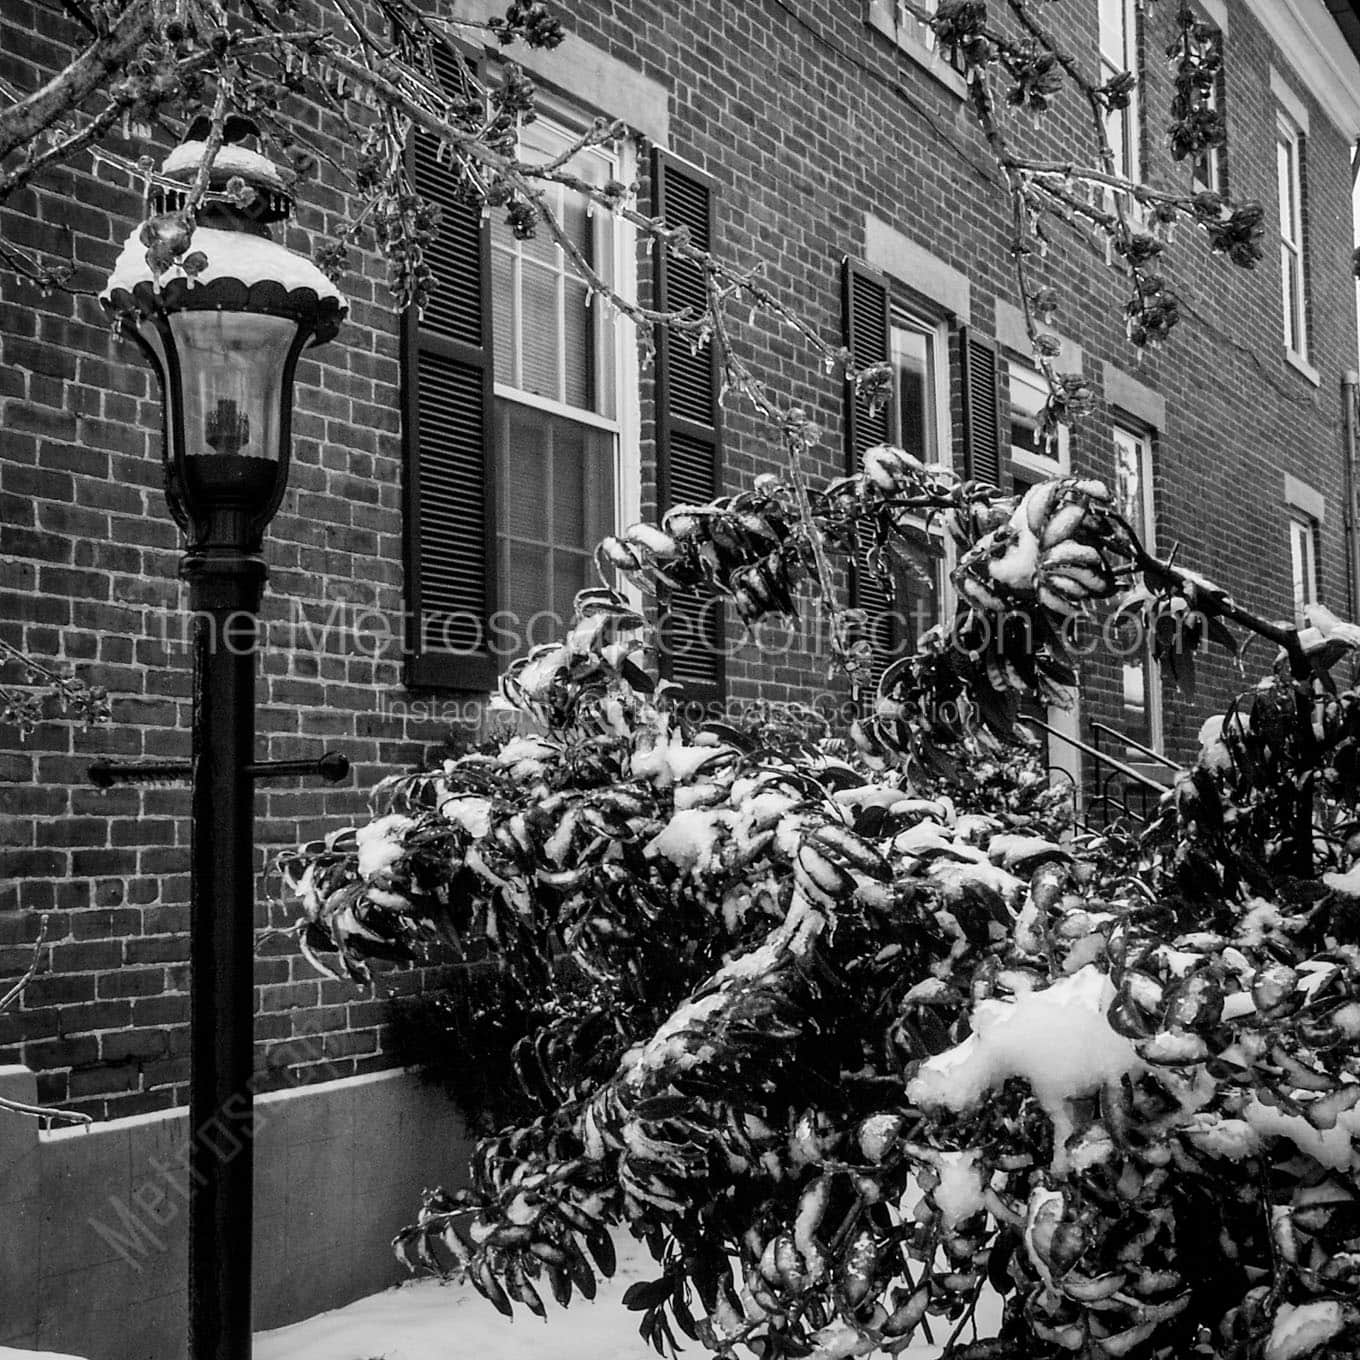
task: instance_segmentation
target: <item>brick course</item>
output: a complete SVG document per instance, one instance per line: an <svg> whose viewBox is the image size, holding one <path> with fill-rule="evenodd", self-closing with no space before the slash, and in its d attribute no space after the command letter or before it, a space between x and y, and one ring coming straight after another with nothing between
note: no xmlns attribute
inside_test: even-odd
<svg viewBox="0 0 1360 1360"><path fill-rule="evenodd" d="M103 1116L160 1107L185 1096L188 792L172 786L93 792L83 779L91 759L186 756L190 684L175 536L161 493L159 395L132 345L114 338L92 297L42 296L8 274L0 277L0 638L79 669L114 695L114 725L88 734L47 723L22 744L0 730L0 975L17 972L46 912L49 946L20 1013L0 1018L0 1061L22 1060L40 1072L40 1095ZM1344 611L1340 375L1356 361L1348 147L1301 81L1287 70L1242 0L1230 0L1227 90L1233 196L1266 204L1267 258L1250 274L1208 257L1201 241L1176 240L1170 271L1187 316L1166 353L1134 354L1122 333L1123 282L1085 232L1064 231L1037 276L1062 291L1061 330L1082 345L1097 393L1111 364L1165 395L1167 426L1155 432L1155 489L1160 542L1267 614L1291 612L1283 471L1295 472L1328 500L1320 541L1324 600ZM766 261L772 285L829 338L840 336L839 260L864 254L864 213L884 218L971 280L974 326L990 334L997 302L1014 294L1005 246L1009 211L985 148L960 100L840 0L768 0L740 7L713 0L583 0L569 8L572 31L670 89L670 146L719 180L718 249L734 262ZM364 815L364 789L384 773L418 764L449 735L434 695L407 694L394 648L375 656L328 626L341 611L359 635L403 614L399 328L378 256L358 249L350 319L339 339L298 365L291 484L268 539L267 637L258 690L261 758L297 758L335 746L357 766L354 788L264 785L258 796L262 930L284 930L294 914L271 895L264 870L271 853ZM384 1065L382 1008L362 989L318 978L285 937L264 936L258 966L258 1063L278 1080L323 1080ZM1317 388L1283 359L1274 217L1272 61L1309 105L1307 223ZM8 236L74 258L82 286L97 287L142 207L127 185L82 163L0 208ZM841 472L842 393L797 344L760 321L738 332L756 374L809 409L827 432L814 471L827 478ZM792 701L828 691L824 659L785 649L774 627L738 652L727 668L733 697ZM55 0L11 0L0 20L0 76L30 88L75 37ZM1145 160L1152 183L1185 184L1160 145L1171 81L1162 58L1171 6L1143 18ZM1243 683L1225 657L1201 658L1194 697L1164 689L1169 750L1188 754L1200 716ZM730 488L777 464L778 445L747 409L726 411L725 467ZM1071 439L1076 471L1112 477L1109 409L1103 403ZM343 206L334 184L306 187L287 243L305 251L311 227ZM1085 718L1118 719L1117 670L1099 662L1086 667ZM1056 147L1080 137L1085 113L1067 100L1044 136ZM643 505L652 507L650 378L642 375ZM1093 66L1094 0L1088 20L1063 36ZM300 1062L292 1018L302 1010L318 1038ZM421 974L385 978L372 996L422 985ZM325 149L342 154L342 129L326 130Z"/></svg>

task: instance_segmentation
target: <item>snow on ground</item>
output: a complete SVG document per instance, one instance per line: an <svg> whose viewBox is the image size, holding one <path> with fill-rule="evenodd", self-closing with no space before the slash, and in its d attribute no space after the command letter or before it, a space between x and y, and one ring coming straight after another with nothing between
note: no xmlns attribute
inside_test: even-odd
<svg viewBox="0 0 1360 1360"><path fill-rule="evenodd" d="M292 1325L256 1335L253 1360L528 1360L637 1360L657 1356L637 1335L639 1315L623 1309L620 1299L632 1281L654 1278L658 1272L642 1246L625 1237L618 1239L619 1267L612 1280L602 1282L599 1295L593 1303L577 1298L566 1311L547 1300L548 1320L542 1322L518 1306L515 1319L505 1319L469 1285L445 1284L432 1280L414 1281ZM931 1360L939 1354L937 1346L910 1347L901 1360ZM707 1353L695 1343L686 1343L683 1360L701 1360Z"/></svg>
<svg viewBox="0 0 1360 1360"><path fill-rule="evenodd" d="M81 1360L77 1357L46 1351L40 1352L36 1351L16 1349L0 1345L0 1360Z"/></svg>

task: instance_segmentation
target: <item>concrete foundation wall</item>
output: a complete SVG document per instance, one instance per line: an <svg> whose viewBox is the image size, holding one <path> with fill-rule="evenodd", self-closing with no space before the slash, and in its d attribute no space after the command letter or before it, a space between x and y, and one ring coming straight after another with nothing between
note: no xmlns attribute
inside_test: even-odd
<svg viewBox="0 0 1360 1360"><path fill-rule="evenodd" d="M34 1119L0 1112L0 1344L69 1352L94 1360L182 1360L186 1352L187 1113L181 1109L44 1132ZM390 1071L262 1095L255 1105L255 1329L280 1326L394 1284L406 1274L389 1249L392 1234L413 1218L423 1186L462 1181L470 1143L448 1100L402 1071ZM35 1077L24 1067L0 1067L0 1095L33 1101ZM231 1157L237 1134L220 1132L204 1141Z"/></svg>

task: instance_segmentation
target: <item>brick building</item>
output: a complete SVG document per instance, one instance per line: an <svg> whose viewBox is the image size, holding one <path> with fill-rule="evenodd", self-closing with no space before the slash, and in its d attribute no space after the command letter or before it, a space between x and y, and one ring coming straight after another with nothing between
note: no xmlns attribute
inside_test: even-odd
<svg viewBox="0 0 1360 1360"><path fill-rule="evenodd" d="M1267 257L1254 273L1235 270L1192 240L1177 243L1173 276L1186 318L1166 351L1138 355L1123 333L1124 281L1084 232L1062 234L1040 272L1062 293L1063 369L1081 369L1098 396L1097 411L1051 451L1030 436L1038 393L1007 255L1008 206L953 69L889 0L767 0L755 5L580 0L561 49L519 54L540 85L543 115L525 139L546 153L597 113L624 120L635 136L582 159L584 174L639 181L639 199L738 262L766 261L772 285L824 334L895 365L899 400L881 428L857 427L860 445L886 435L1014 486L1066 467L1114 483L1152 537L1265 613L1283 618L1314 597L1354 613L1347 557L1342 380L1358 353L1350 279L1352 147L1360 133L1360 75L1352 16L1318 0L1197 0L1224 43L1230 146L1194 167L1172 163L1161 135L1172 86L1163 57L1174 7L1080 0L1046 10L1085 63L1140 73L1138 100L1115 128L1123 164L1161 185L1199 184L1266 205ZM353 788L266 786L259 795L261 857L362 816L365 788L476 723L497 671L497 610L532 619L529 641L543 641L589 574L589 549L602 534L668 503L741 487L780 458L769 431L739 405L720 406L708 357L666 347L644 367L627 326L592 310L553 247L514 238L450 202L433 264L445 283L419 323L394 310L379 257L356 251L346 329L299 367L290 489L267 540L269 644L260 664L260 756L275 759L343 750L358 768ZM24 743L0 730L0 977L19 972L45 911L50 944L21 1009L0 1019L0 1058L34 1070L41 1098L114 1118L180 1103L187 1074L187 791L174 786L94 791L84 774L94 756L175 758L188 754L189 657L159 458L160 402L149 368L111 333L93 298L40 294L0 275L0 630L27 653L78 667L113 694L113 724L90 733L44 723ZM419 987L419 974L389 978L373 993L317 977L286 936L259 945L258 1060L278 1084L352 1076L384 1068L385 987ZM0 209L6 238L71 257L80 283L97 291L143 205L118 172L81 165L54 173ZM1150 747L1185 756L1204 710L1240 684L1225 658L1201 661L1193 699L1137 652L1088 662L1077 723L1098 744L1103 723ZM839 698L813 632L740 639L729 621L727 654L677 656L673 671L701 693L737 702ZM825 430L818 474L845 470L846 394L789 336L756 322L737 337L759 377L808 408ZM0 75L27 89L60 62L75 34L56 0L11 0L0 17ZM560 211L596 264L645 299L683 301L685 278L666 276L621 226L565 198ZM304 190L287 242L300 250L344 205L326 177ZM438 162L416 147L417 179L432 197L448 196ZM915 584L907 627L930 618L942 585ZM291 922L261 875L260 926ZM1056 139L1078 137L1080 110L1057 114ZM314 134L339 157L344 129Z"/></svg>

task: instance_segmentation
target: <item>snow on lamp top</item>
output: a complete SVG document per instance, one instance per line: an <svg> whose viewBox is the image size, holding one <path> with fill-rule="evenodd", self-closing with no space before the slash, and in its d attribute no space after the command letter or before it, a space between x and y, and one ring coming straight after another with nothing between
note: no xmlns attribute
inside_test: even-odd
<svg viewBox="0 0 1360 1360"><path fill-rule="evenodd" d="M234 116L226 121L223 140L209 173L207 190L193 220L182 210L207 148L208 120L195 120L184 143L170 153L148 201L154 213L128 236L99 300L106 308L125 320L183 311L249 312L290 317L318 344L333 338L348 309L346 299L312 261L270 238L267 224L285 218L293 206L284 175L261 153L241 144L244 139L259 137L253 122Z"/></svg>
<svg viewBox="0 0 1360 1360"><path fill-rule="evenodd" d="M233 114L224 120L220 142L208 172L206 203L223 202L230 204L233 214L255 223L268 223L286 219L292 211L294 172L281 170L260 149L260 131L251 119ZM205 157L212 127L211 120L202 115L192 122L182 143L168 154L149 195L152 208L158 212L172 212L182 208Z"/></svg>
<svg viewBox="0 0 1360 1360"><path fill-rule="evenodd" d="M317 309L333 312L336 327L348 306L337 288L310 259L266 237L203 226L193 229L190 252L157 276L147 258L148 250L138 229L125 240L100 300L120 312L158 306L168 310L194 305L193 294L219 283L237 283L244 294L256 294L266 289L284 294L284 301L300 293L311 293ZM240 306L233 310L273 310L265 307ZM201 263L193 258L201 253Z"/></svg>

